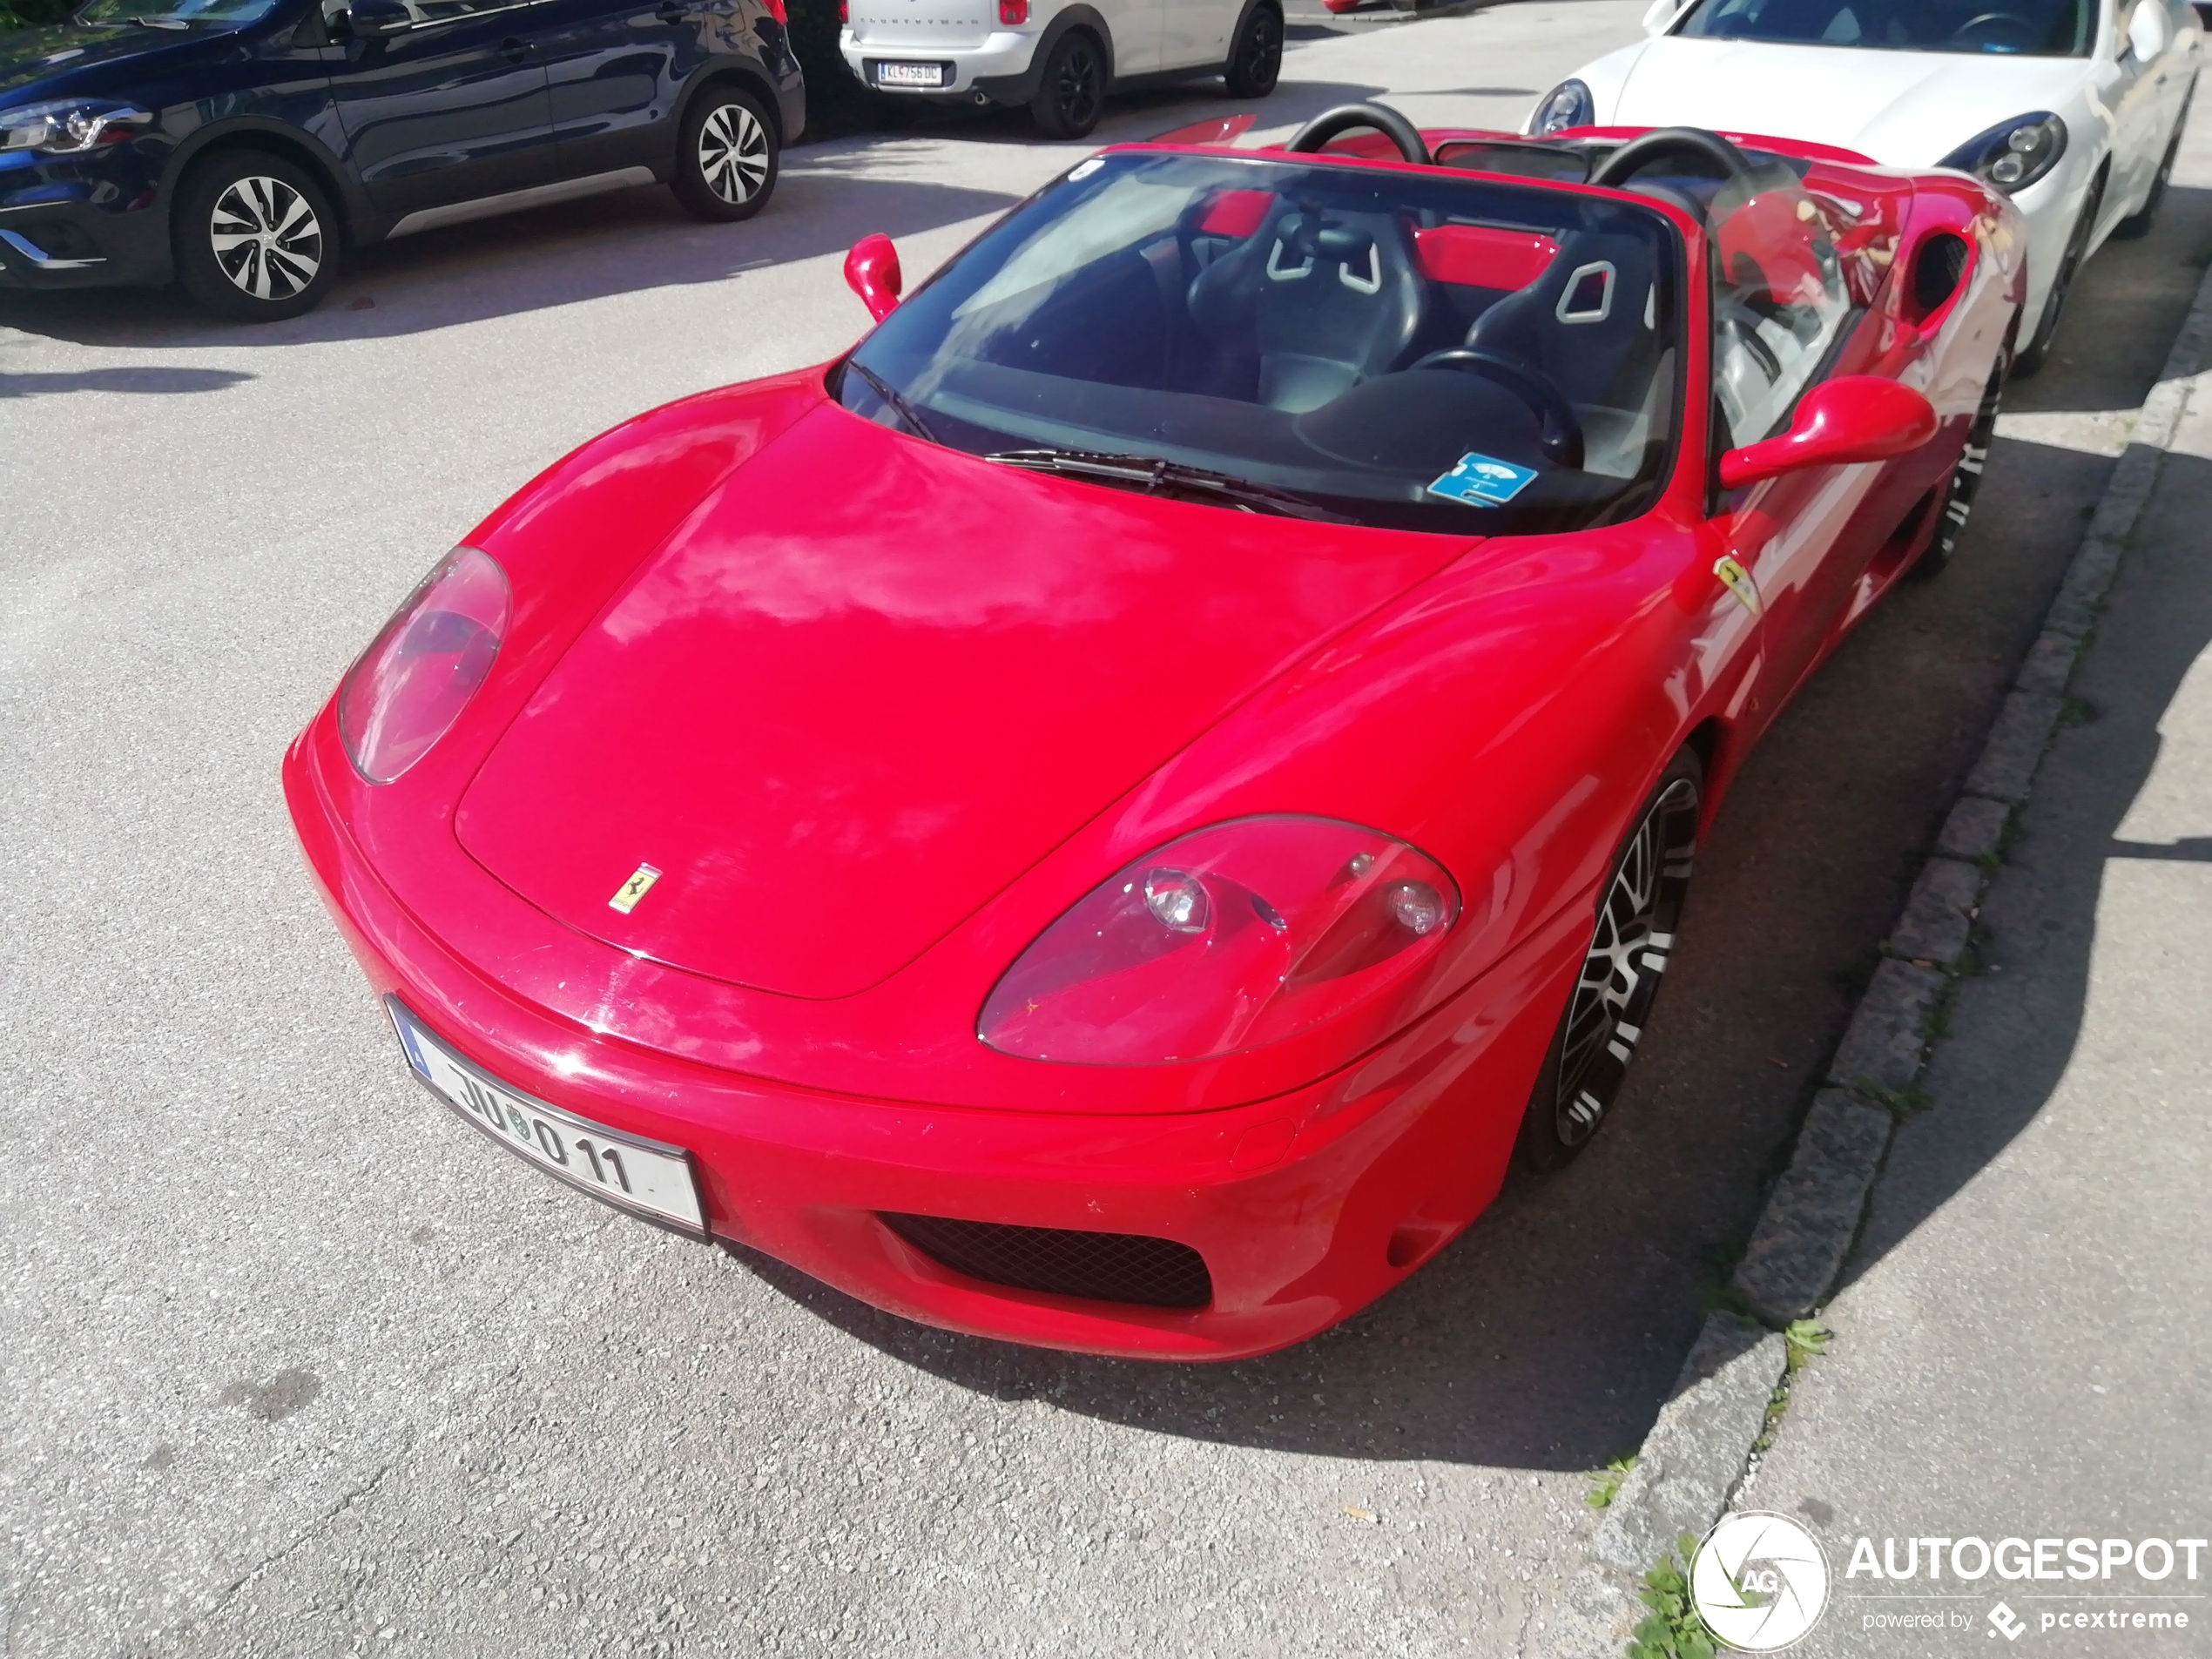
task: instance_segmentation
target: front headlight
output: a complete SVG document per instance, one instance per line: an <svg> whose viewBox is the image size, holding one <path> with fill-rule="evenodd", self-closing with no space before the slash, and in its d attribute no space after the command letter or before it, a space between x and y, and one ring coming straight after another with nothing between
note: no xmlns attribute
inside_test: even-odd
<svg viewBox="0 0 2212 1659"><path fill-rule="evenodd" d="M124 141L155 118L148 111L111 101L78 98L35 104L0 112L0 152L30 150L51 154L77 154Z"/></svg>
<svg viewBox="0 0 2212 1659"><path fill-rule="evenodd" d="M1459 892L1447 873L1415 848L1378 832L1330 819L1270 815L1235 820L1188 834L1116 873L1052 924L1004 974L980 1012L977 1035L994 1049L1027 1058L1116 1065L1190 1061L1244 1052L1363 1009L1367 1015L1348 1036L1346 1060L1415 1010L1398 1008L1409 975L1433 959L1460 913Z"/></svg>
<svg viewBox="0 0 2212 1659"><path fill-rule="evenodd" d="M1536 106L1527 130L1531 136L1542 137L1572 128L1595 125L1595 101L1589 88L1579 79L1568 79L1550 91Z"/></svg>
<svg viewBox="0 0 2212 1659"><path fill-rule="evenodd" d="M1983 132L1947 156L1938 165L1973 172L2010 196L2047 176L2064 154L2069 134L2060 118L2049 112L2033 112L2009 120Z"/></svg>
<svg viewBox="0 0 2212 1659"><path fill-rule="evenodd" d="M447 556L413 592L345 677L337 700L341 744L357 771L371 784L389 784L414 765L445 734L488 674L501 646L509 616L509 584L497 563L482 551L463 545Z"/></svg>

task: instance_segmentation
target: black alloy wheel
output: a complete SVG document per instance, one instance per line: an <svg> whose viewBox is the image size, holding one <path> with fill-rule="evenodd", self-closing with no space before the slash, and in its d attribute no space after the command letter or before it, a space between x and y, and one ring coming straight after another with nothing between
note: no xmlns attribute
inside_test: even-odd
<svg viewBox="0 0 2212 1659"><path fill-rule="evenodd" d="M1912 574L1917 579L1932 578L1949 566L1968 519L1991 450L2006 374L2001 360L1986 386L1959 462L1950 480L1939 523L1931 543L1913 565Z"/></svg>
<svg viewBox="0 0 2212 1659"><path fill-rule="evenodd" d="M194 168L178 192L172 231L178 280L190 298L205 310L230 320L250 322L281 320L305 314L319 303L337 274L340 240L336 217L321 188L303 170L272 153L243 149L219 152Z"/></svg>
<svg viewBox="0 0 2212 1659"><path fill-rule="evenodd" d="M1082 30L1071 30L1062 37L1049 58L1042 81L1030 105L1034 123L1043 136L1053 138L1079 138L1088 135L1096 125L1103 111L1107 75L1104 55L1096 38Z"/></svg>
<svg viewBox="0 0 2212 1659"><path fill-rule="evenodd" d="M1282 14L1274 4L1265 0L1251 8L1238 32L1224 78L1228 94L1239 98L1263 98L1273 91L1279 77L1285 43L1285 27Z"/></svg>
<svg viewBox="0 0 2212 1659"><path fill-rule="evenodd" d="M2013 377L2028 378L2040 372L2045 363L2071 287L2087 253L2101 209L2107 179L2101 174L2093 186L2076 225L2047 300L2044 311L2031 342L2018 354L2010 370Z"/></svg>
<svg viewBox="0 0 2212 1659"><path fill-rule="evenodd" d="M772 122L754 95L726 83L709 86L695 98L682 124L670 187L682 206L695 217L711 222L732 222L751 218L764 207L773 192L779 173L779 150Z"/></svg>
<svg viewBox="0 0 2212 1659"><path fill-rule="evenodd" d="M1582 1151L1607 1120L1648 1022L1673 947L1695 860L1703 799L1703 768L1694 752L1685 749L1675 757L1636 817L1602 887L1593 935L1525 1112L1515 1150L1524 1166L1541 1173L1560 1170Z"/></svg>

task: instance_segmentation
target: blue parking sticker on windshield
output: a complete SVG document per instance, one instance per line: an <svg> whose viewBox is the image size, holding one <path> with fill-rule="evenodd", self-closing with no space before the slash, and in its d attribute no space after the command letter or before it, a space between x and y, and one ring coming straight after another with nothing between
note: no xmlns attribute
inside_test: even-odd
<svg viewBox="0 0 2212 1659"><path fill-rule="evenodd" d="M1508 503L1539 475L1534 470L1472 452L1463 457L1453 470L1427 486L1427 492L1475 506L1494 507Z"/></svg>

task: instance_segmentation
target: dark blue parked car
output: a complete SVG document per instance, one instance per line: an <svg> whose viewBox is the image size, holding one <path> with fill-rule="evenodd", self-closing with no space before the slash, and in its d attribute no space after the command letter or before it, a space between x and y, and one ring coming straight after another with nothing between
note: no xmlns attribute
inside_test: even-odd
<svg viewBox="0 0 2212 1659"><path fill-rule="evenodd" d="M277 320L311 309L334 279L342 249L456 221L630 185L664 181L694 215L723 222L751 217L773 192L781 150L804 126L804 90L780 0L89 0L67 24L0 36L0 288L178 282L203 307L234 320Z"/></svg>

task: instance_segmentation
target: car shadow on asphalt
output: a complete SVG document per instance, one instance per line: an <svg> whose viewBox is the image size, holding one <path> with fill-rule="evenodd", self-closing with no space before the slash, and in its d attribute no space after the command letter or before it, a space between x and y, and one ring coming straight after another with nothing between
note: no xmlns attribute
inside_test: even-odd
<svg viewBox="0 0 2212 1659"><path fill-rule="evenodd" d="M1332 1331L1271 1357L1216 1366L1163 1366L1057 1353L940 1332L873 1310L765 1257L737 1251L764 1281L882 1352L967 1388L1186 1438L1347 1459L1423 1459L1521 1468L1589 1469L1638 1447L1710 1308L1725 1305L1727 1280L1887 936L2051 602L2114 462L2110 452L1999 438L1959 555L1939 579L1901 584L1838 650L1746 763L1708 839L1662 999L1608 1130L1573 1167L1546 1181L1516 1178L1465 1234L1387 1296ZM2194 261L2212 230L2212 192L2175 190L2154 238L2091 261L2043 375L2010 388L2006 407L2052 418L2137 407L2156 381L2202 271ZM1936 1172L1908 1227L1943 1202L2040 1108L2078 1018L2074 1008L2052 1012L2042 1059L2022 1071L2015 1120L1969 1163ZM2177 678L2212 625L2175 641L2165 671ZM2133 790L2115 780L2111 824ZM2155 745L2148 725L2129 742Z"/></svg>
<svg viewBox="0 0 2212 1659"><path fill-rule="evenodd" d="M1843 1282L1852 1284L1940 1210L2035 1122L2078 1060L2091 1067L2095 1086L2121 1091L2110 1103L2114 1121L2137 1129L2155 1120L2140 1093L2161 1076L2174 1109L2193 1111L2185 975L2162 1004L2140 984L2162 941L2123 935L2100 954L2099 920L2109 882L2125 878L2129 863L2212 863L2212 837L2148 840L2123 832L2161 761L2169 712L2212 648L2212 583L2202 580L2202 525L2212 509L2212 460L2171 453L2163 461L2158 492L2138 526L2098 627L2107 654L2078 671L2033 798L2008 837L2002 871L1983 904L1967 975L1957 983L1947 1025L1956 1035L1922 1076L1926 1114L1906 1119L1885 1167L1880 1194ZM2094 995L2104 1010L2097 1049L2080 1053L2084 1021ZM2141 1197L2153 1206L2192 1189L2178 1172ZM2116 901L2122 921L2146 900L2122 889ZM2122 1039L2139 1059L2115 1069L2112 1054ZM2040 1214L2029 1224L2040 1231L2065 1225L2065 1217ZM2181 718L2202 724L2204 693ZM2124 667L2109 645L2125 640ZM2140 1007L2140 1031L2123 1022Z"/></svg>
<svg viewBox="0 0 2212 1659"><path fill-rule="evenodd" d="M944 141L1044 148L1076 159L1108 143L1135 141L1223 114L1254 111L1269 126L1298 123L1326 108L1377 96L1382 89L1340 82L1288 82L1264 104L1231 100L1217 89L1171 88L1121 97L1091 139L1058 145L1039 140L1022 111L956 112L902 130L789 151L776 198L757 219L733 225L705 225L686 214L663 186L641 187L421 233L353 252L325 304L304 318L254 326L226 325L199 314L177 288L0 293L0 327L84 346L140 349L273 347L399 336L657 289L716 283L750 272L841 253L863 236L880 232L899 239L1001 214L1023 199L1015 192L939 181L922 173L944 171Z"/></svg>

